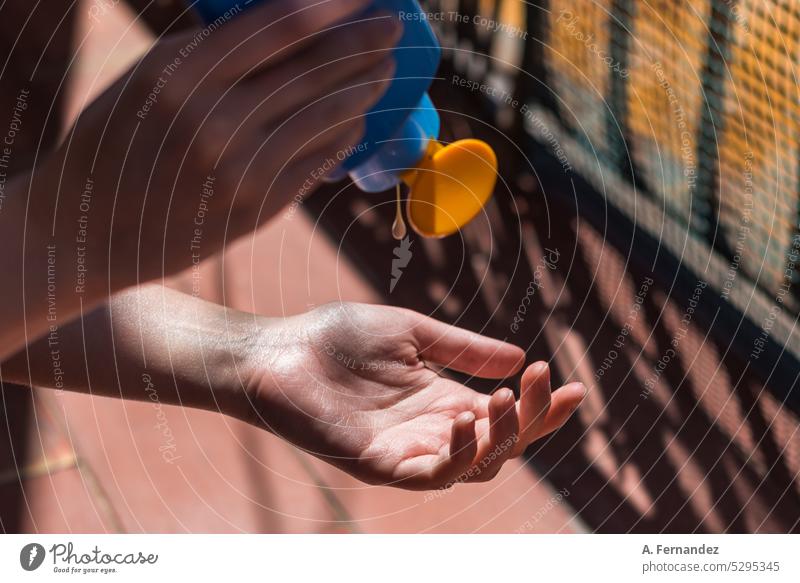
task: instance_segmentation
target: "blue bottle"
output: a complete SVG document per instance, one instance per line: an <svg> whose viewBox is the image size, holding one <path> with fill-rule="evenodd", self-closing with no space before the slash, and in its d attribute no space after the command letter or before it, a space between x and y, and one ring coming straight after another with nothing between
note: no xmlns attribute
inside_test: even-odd
<svg viewBox="0 0 800 583"><path fill-rule="evenodd" d="M496 183L497 159L491 147L481 140L465 139L445 145L438 143L440 125L439 116L427 93L440 61L441 49L424 13L416 0L374 0L363 16L379 10L394 13L404 26L403 35L393 51L396 67L395 76L383 97L366 115L366 130L358 148L353 150L328 176L334 181L348 176L364 192L381 192L404 183L409 187L406 208L409 225L419 234L426 237L444 237L456 233L480 213L492 195ZM242 5L243 0L197 0L195 7L206 24L217 20L234 7L245 8L266 0L255 0Z"/></svg>
<svg viewBox="0 0 800 583"><path fill-rule="evenodd" d="M388 190L401 182L400 174L416 166L425 154L430 140L438 138L440 126L438 114L427 93L439 64L441 52L440 46L417 1L413 0L374 0L365 15L378 10L394 12L404 24L404 32L393 53L396 63L395 78L380 101L366 115L366 130L359 149L350 154L333 172L330 179L337 180L349 174L359 188L367 192L378 192ZM195 8L206 23L212 22L236 6L246 9L266 0L255 0L245 5L242 0L197 0Z"/></svg>

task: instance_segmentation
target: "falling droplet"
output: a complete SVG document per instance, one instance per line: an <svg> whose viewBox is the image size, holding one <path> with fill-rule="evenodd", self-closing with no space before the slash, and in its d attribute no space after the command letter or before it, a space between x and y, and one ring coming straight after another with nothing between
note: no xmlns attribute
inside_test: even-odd
<svg viewBox="0 0 800 583"><path fill-rule="evenodd" d="M401 187L399 183L396 188L396 215L392 227L392 236L397 240L401 240L406 236L407 230L402 211L401 192Z"/></svg>

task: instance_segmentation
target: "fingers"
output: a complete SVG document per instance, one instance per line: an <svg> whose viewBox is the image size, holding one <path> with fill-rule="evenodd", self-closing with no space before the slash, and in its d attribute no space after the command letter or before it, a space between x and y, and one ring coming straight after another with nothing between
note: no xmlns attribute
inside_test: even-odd
<svg viewBox="0 0 800 583"><path fill-rule="evenodd" d="M540 362L528 368L523 376L527 386L527 393L523 393L520 403L515 402L513 392L509 389L502 389L491 396L488 406L489 439L481 439L475 451L464 446L468 439L474 439L474 423L457 430L455 422L450 450L453 463L448 478L449 482L485 482L495 477L506 461L521 454L531 442L561 427L575 410L586 395L586 389L582 383L571 383L550 394L549 371L546 363ZM523 416L527 416L529 426L527 435L522 433ZM464 450L457 463L453 458L454 453ZM542 394L547 394L546 399L542 398ZM527 404L522 403L527 397ZM455 471L456 477L451 477Z"/></svg>
<svg viewBox="0 0 800 583"><path fill-rule="evenodd" d="M581 383L576 382L564 386L552 393L550 408L538 432L534 439L537 439L550 433L561 427L575 411L586 396L588 389Z"/></svg>
<svg viewBox="0 0 800 583"><path fill-rule="evenodd" d="M262 192L264 187L268 188L268 202L271 209L276 211L286 199L293 197L301 190L306 194L310 194L335 165L330 161L343 159L341 154L356 145L363 137L365 119L363 113L380 99L392 77L394 69L393 61L386 60L367 73L354 80L352 87L331 95L313 104L276 128L260 130L268 136L257 153L253 154L253 145L247 138L250 132L239 132L234 147L246 168L246 183L256 186L256 192ZM265 213L264 219L269 218L270 213ZM326 120L324 124L319 123L320 119ZM251 190L244 188L243 193Z"/></svg>
<svg viewBox="0 0 800 583"><path fill-rule="evenodd" d="M448 464L442 464L446 470L442 472L433 483L446 485L454 483L483 482L494 478L507 460L511 458L518 440L519 426L513 391L504 387L491 396L488 406L488 436L484 436L480 442L476 441L474 415L470 413L471 421L467 421L463 413L454 421Z"/></svg>
<svg viewBox="0 0 800 583"><path fill-rule="evenodd" d="M489 404L489 443L482 462L481 473L478 478L483 481L493 478L499 471L504 463L511 458L519 438L519 421L516 409L516 404L513 392L507 388L503 388L492 395Z"/></svg>
<svg viewBox="0 0 800 583"><path fill-rule="evenodd" d="M521 437L524 442L528 436L535 435L538 429L544 421L551 404L550 372L547 363L540 361L528 367L523 374L521 380L519 409Z"/></svg>
<svg viewBox="0 0 800 583"><path fill-rule="evenodd" d="M463 329L448 325L433 319L414 313L417 319L413 331L419 343L420 355L426 361L475 376L485 378L504 378L516 374L524 363L525 354L523 350L511 344L483 336Z"/></svg>
<svg viewBox="0 0 800 583"><path fill-rule="evenodd" d="M437 457L429 456L427 468L420 470L404 483L405 487L418 487L422 489L445 488L459 482L469 481L469 471L473 464L478 449L475 425L475 415L471 412L463 412L455 419L451 431L451 439L449 448ZM418 459L420 463L426 464L424 459Z"/></svg>
<svg viewBox="0 0 800 583"><path fill-rule="evenodd" d="M449 463L460 472L465 470L470 467L477 453L477 441L475 427L475 415L471 412L466 412L461 414L455 419L453 423L449 453Z"/></svg>
<svg viewBox="0 0 800 583"><path fill-rule="evenodd" d="M312 193L335 166L329 163L330 153L342 150L357 144L363 135L363 123L357 119L349 123L341 124L328 130L317 140L308 144L308 148L301 148L291 160L284 162L280 170L265 173L258 187L267 189L266 198L261 209L255 214L244 205L245 212L236 212L241 205L232 208L231 236L235 237L252 229L267 220L282 209L288 200L299 196L304 197ZM271 169L275 167L275 149L264 147L251 162L247 180L248 184L255 181L264 169ZM241 188L243 193L249 189Z"/></svg>
<svg viewBox="0 0 800 583"><path fill-rule="evenodd" d="M245 17L236 17L222 25L200 44L197 51L217 65L215 71L229 79L237 79L255 67L280 62L300 51L321 31L354 17L365 10L371 0L282 0L278 2L266 2L250 9Z"/></svg>
<svg viewBox="0 0 800 583"><path fill-rule="evenodd" d="M404 477L396 484L411 489L424 489L445 488L456 483L483 482L493 479L499 472L506 461L522 453L531 442L553 431L562 425L575 410L585 396L587 389L580 383L571 383L553 392L541 421L536 421L536 433L530 433L523 438L520 433L522 404L515 402L513 391L504 387L490 397L488 405L488 419L483 419L484 427L488 426L488 434L477 440L475 414L471 412L461 413L453 422L448 450L438 455L420 456L404 466L403 471ZM549 373L545 363L535 363L525 373L531 389L538 392L546 384L549 395ZM536 407L536 411L543 412L542 407Z"/></svg>
<svg viewBox="0 0 800 583"><path fill-rule="evenodd" d="M468 411L460 414L453 421L449 446L445 446L438 455L432 454L420 456L404 462L397 469L398 478L392 485L400 486L407 489L427 490L441 488L446 488L456 483L466 482L471 475L471 470L478 449L475 424L475 415Z"/></svg>
<svg viewBox="0 0 800 583"><path fill-rule="evenodd" d="M514 453L516 455L522 454L531 443L561 427L569 418L586 395L587 390L582 383L571 383L551 393L549 366L544 362L537 362L526 369L522 376L520 401L517 406L520 422L520 439Z"/></svg>
<svg viewBox="0 0 800 583"><path fill-rule="evenodd" d="M294 60L259 74L238 86L234 93L235 108L256 119L278 119L291 111L295 111L320 96L324 96L344 85L352 85L347 81L357 75L374 67L390 55L390 50L396 43L403 31L397 20L382 21L385 27L366 26L373 23L352 24L352 35L328 34L301 56Z"/></svg>
<svg viewBox="0 0 800 583"><path fill-rule="evenodd" d="M301 87L291 81L296 72L274 71L238 87L224 98L215 112L214 118L225 120L224 125L213 132L218 140L242 142L248 156L252 154L253 131L260 137L267 131L270 138L280 143L280 151L291 154L299 143L317 137L316 133L327 129L339 122L364 113L382 97L394 77L395 63L389 51L374 52L372 58L354 63L341 74L333 73L340 68L334 65L327 67L326 81L320 79L321 74L306 80ZM279 135L271 136L277 130ZM274 126L268 131L267 126Z"/></svg>
<svg viewBox="0 0 800 583"><path fill-rule="evenodd" d="M281 148L293 151L292 146L300 146L317 137L320 132L338 124L351 121L355 118L361 118L369 108L377 102L385 92L391 82L395 68L394 60L388 57L369 70L352 79L347 86L320 98L278 125L272 138L281 144Z"/></svg>

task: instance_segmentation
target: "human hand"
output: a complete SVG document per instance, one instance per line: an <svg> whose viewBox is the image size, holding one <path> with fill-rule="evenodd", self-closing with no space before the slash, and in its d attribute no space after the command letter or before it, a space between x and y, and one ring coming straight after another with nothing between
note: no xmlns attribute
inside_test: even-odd
<svg viewBox="0 0 800 583"><path fill-rule="evenodd" d="M579 383L571 383L551 393L548 366L540 361L528 367L522 376L520 401L515 402L512 390L504 387L488 397L437 373L431 366L448 368L479 377L500 379L516 374L524 364L524 352L515 346L453 327L411 311L390 307L359 304L335 304L286 320L281 332L269 331L269 351L257 351L245 367L248 402L241 410L240 416L277 434L296 445L368 483L396 486L409 489L435 489L459 482L487 481L495 476L506 460L521 454L530 443L562 426L584 397L586 389Z"/></svg>
<svg viewBox="0 0 800 583"><path fill-rule="evenodd" d="M370 0L331 0L319 4L304 0L285 0L259 5L201 37L196 29L159 40L146 55L81 114L61 147L34 173L39 208L28 216L42 218L42 233L54 223L67 254L76 248L77 221L84 214L88 220L83 262L88 263L87 275L105 292L108 283L113 290L182 270L220 249L223 243L254 229L298 194L299 187L314 175L309 192L315 188L326 162L355 145L364 131L363 115L381 96L394 74L390 50L401 36L400 24L385 14L350 23L368 4ZM91 187L89 205L82 205L87 185Z"/></svg>

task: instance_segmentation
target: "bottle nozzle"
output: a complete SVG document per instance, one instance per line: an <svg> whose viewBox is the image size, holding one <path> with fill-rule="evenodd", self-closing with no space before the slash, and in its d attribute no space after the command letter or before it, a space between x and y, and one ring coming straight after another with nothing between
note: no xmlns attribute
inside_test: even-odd
<svg viewBox="0 0 800 583"><path fill-rule="evenodd" d="M425 237L441 238L453 234L468 223L481 211L492 195L497 177L497 158L491 147L481 140L465 139L445 145L431 138L425 154L415 169L406 172L400 177L410 188L407 205L408 222L416 232Z"/></svg>

